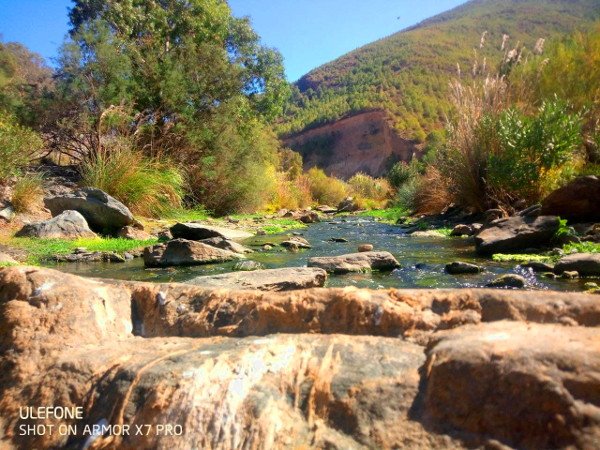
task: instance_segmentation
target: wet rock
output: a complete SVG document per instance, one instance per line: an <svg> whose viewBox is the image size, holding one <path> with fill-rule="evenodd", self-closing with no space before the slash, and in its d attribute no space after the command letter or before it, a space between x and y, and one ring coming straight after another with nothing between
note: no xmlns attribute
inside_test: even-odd
<svg viewBox="0 0 600 450"><path fill-rule="evenodd" d="M223 274L211 276L201 276L185 282L207 288L219 288L247 290L274 291L286 291L311 288L324 286L328 274L323 269L309 268L284 268L280 269L255 270L251 272L242 272Z"/></svg>
<svg viewBox="0 0 600 450"><path fill-rule="evenodd" d="M600 221L600 179L596 176L585 176L576 179L565 186L553 192L542 201L542 213L548 215L556 215L571 222L589 222Z"/></svg>
<svg viewBox="0 0 600 450"><path fill-rule="evenodd" d="M253 253L253 250L242 245L234 241L229 240L219 237L204 239L199 242L218 248L230 251L236 253L240 254L244 254Z"/></svg>
<svg viewBox="0 0 600 450"><path fill-rule="evenodd" d="M473 235L475 231L474 230L472 226L463 224L459 224L454 227L450 234L450 236L455 237L465 236L469 236Z"/></svg>
<svg viewBox="0 0 600 450"><path fill-rule="evenodd" d="M298 248L308 249L312 248L312 247L308 241L304 238L297 236L292 236L292 237L282 242L280 245L287 248L293 248L300 249Z"/></svg>
<svg viewBox="0 0 600 450"><path fill-rule="evenodd" d="M539 247L549 244L552 239L559 228L559 217L551 216L528 217L514 216L506 219L501 219L493 222L475 237L476 249L479 254L488 255L496 253L508 253L521 250L530 247Z"/></svg>
<svg viewBox="0 0 600 450"><path fill-rule="evenodd" d="M153 237L148 233L132 226L127 226L120 229L117 235L123 239L134 240L148 240Z"/></svg>
<svg viewBox="0 0 600 450"><path fill-rule="evenodd" d="M426 231L415 231L410 234L411 237L424 238L442 238L446 237L445 235L438 231L434 230L430 230Z"/></svg>
<svg viewBox="0 0 600 450"><path fill-rule="evenodd" d="M330 242L341 243L345 243L349 242L348 239L339 237L334 237L329 239Z"/></svg>
<svg viewBox="0 0 600 450"><path fill-rule="evenodd" d="M243 258L243 256L232 252L207 245L197 241L193 241L182 239L175 239L165 244L159 244L144 248L144 262L146 267L192 266L213 263L220 263Z"/></svg>
<svg viewBox="0 0 600 450"><path fill-rule="evenodd" d="M484 225L484 227L497 220L507 217L506 213L503 210L499 209L492 209L485 211L484 216L485 221L483 225Z"/></svg>
<svg viewBox="0 0 600 450"><path fill-rule="evenodd" d="M373 270L392 270L400 266L400 265L390 252L364 252L360 253L329 257L314 257L309 259L308 264L309 267L319 267L329 272L336 273L362 272Z"/></svg>
<svg viewBox="0 0 600 450"><path fill-rule="evenodd" d="M44 198L44 205L50 210L53 216L57 216L67 210L73 210L79 212L86 220L90 227L94 230L102 232L112 230L116 230L134 223L133 215L127 207L117 200L101 190L94 188L85 188L58 196Z"/></svg>
<svg viewBox="0 0 600 450"><path fill-rule="evenodd" d="M360 209L358 205L355 200L351 197L346 198L346 199L339 203L337 208L338 212L355 212L359 210Z"/></svg>
<svg viewBox="0 0 600 450"><path fill-rule="evenodd" d="M553 272L554 270L554 266L550 264L542 262L536 261L530 261L519 265L524 268L530 268L535 272Z"/></svg>
<svg viewBox="0 0 600 450"><path fill-rule="evenodd" d="M178 239L196 240L198 241L211 238L220 238L235 241L246 239L252 237L252 234L244 231L213 226L192 222L190 223L176 223L170 230L173 238Z"/></svg>
<svg viewBox="0 0 600 450"><path fill-rule="evenodd" d="M565 271L561 273L561 278L566 279L575 279L579 278L579 273L576 271Z"/></svg>
<svg viewBox="0 0 600 450"><path fill-rule="evenodd" d="M269 244L264 244L262 247L263 250L268 251L273 249L273 246Z"/></svg>
<svg viewBox="0 0 600 450"><path fill-rule="evenodd" d="M600 276L600 253L576 253L564 257L559 260L555 266L555 273L560 274L566 271L577 271L582 276Z"/></svg>
<svg viewBox="0 0 600 450"><path fill-rule="evenodd" d="M337 209L327 205L321 205L315 208L315 209L320 212L326 214L333 214L337 213L338 210Z"/></svg>
<svg viewBox="0 0 600 450"><path fill-rule="evenodd" d="M79 263L102 262L106 262L121 263L126 261L126 258L114 252L86 252L74 252L70 254L60 254L52 256L50 260L58 262Z"/></svg>
<svg viewBox="0 0 600 450"><path fill-rule="evenodd" d="M474 264L463 262L453 262L446 265L445 268L446 272L450 274L476 274L482 272L483 270L481 267Z"/></svg>
<svg viewBox="0 0 600 450"><path fill-rule="evenodd" d="M161 230L157 235L158 240L162 242L172 240L173 238L172 234L171 234L170 230Z"/></svg>
<svg viewBox="0 0 600 450"><path fill-rule="evenodd" d="M259 270L264 269L263 265L255 261L251 261L250 260L246 261L242 261L238 262L234 265L233 271L255 271Z"/></svg>
<svg viewBox="0 0 600 450"><path fill-rule="evenodd" d="M486 287L495 288L509 288L518 289L523 288L526 284L526 279L520 275L512 274L507 274L496 278L492 281L486 285Z"/></svg>
<svg viewBox="0 0 600 450"><path fill-rule="evenodd" d="M360 253L369 252L373 251L374 247L372 244L362 244L358 246L358 252Z"/></svg>
<svg viewBox="0 0 600 450"><path fill-rule="evenodd" d="M313 211L309 211L301 214L298 220L303 223L308 224L316 223L320 221L317 213Z"/></svg>
<svg viewBox="0 0 600 450"><path fill-rule="evenodd" d="M424 400L425 417L445 428L450 427L465 432L494 438L513 448L533 449L548 448L581 448L594 447L600 428L600 416L598 412L598 393L600 389L600 353L598 349L598 331L590 328L504 322L463 327L436 335L427 350L426 381Z"/></svg>
<svg viewBox="0 0 600 450"><path fill-rule="evenodd" d="M15 236L20 237L51 238L65 239L88 238L96 237L95 233L91 231L84 217L76 211L65 211L53 218L45 221L25 225Z"/></svg>
<svg viewBox="0 0 600 450"><path fill-rule="evenodd" d="M542 206L539 204L535 204L525 209L520 211L516 214L517 216L526 217L537 217L541 214Z"/></svg>

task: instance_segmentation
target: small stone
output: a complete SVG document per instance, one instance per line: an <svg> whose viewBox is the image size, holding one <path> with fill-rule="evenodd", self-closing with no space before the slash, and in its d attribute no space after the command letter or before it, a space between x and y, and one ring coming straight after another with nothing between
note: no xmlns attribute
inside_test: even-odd
<svg viewBox="0 0 600 450"><path fill-rule="evenodd" d="M272 250L273 248L274 247L268 244L266 244L262 246L262 249L266 251Z"/></svg>
<svg viewBox="0 0 600 450"><path fill-rule="evenodd" d="M370 252L373 251L374 247L372 244L360 244L358 248L358 252L362 253L366 252Z"/></svg>
<svg viewBox="0 0 600 450"><path fill-rule="evenodd" d="M450 236L455 237L466 236L470 236L474 234L474 231L472 227L468 225L463 224L459 224L454 227L450 234Z"/></svg>
<svg viewBox="0 0 600 450"><path fill-rule="evenodd" d="M267 234L265 230L258 230L256 234L259 236L265 236Z"/></svg>
<svg viewBox="0 0 600 450"><path fill-rule="evenodd" d="M241 261L235 264L234 268L234 271L253 271L265 269L263 265L255 261L248 260L246 261Z"/></svg>
<svg viewBox="0 0 600 450"><path fill-rule="evenodd" d="M329 239L330 242L342 243L346 243L349 242L348 239L339 237L334 237Z"/></svg>
<svg viewBox="0 0 600 450"><path fill-rule="evenodd" d="M595 289L599 288L598 284L593 282L588 282L584 284L584 287L589 290L594 289Z"/></svg>
<svg viewBox="0 0 600 450"><path fill-rule="evenodd" d="M526 284L525 278L519 275L513 274L506 274L508 275L503 275L495 279L491 282L486 285L486 287L497 288L511 288L516 289L523 288Z"/></svg>
<svg viewBox="0 0 600 450"><path fill-rule="evenodd" d="M545 278L551 279L555 279L559 277L558 276L552 272L546 272L541 275Z"/></svg>
<svg viewBox="0 0 600 450"><path fill-rule="evenodd" d="M522 264L521 263L521 267L526 268L530 268L535 272L551 272L554 270L554 266L551 265L546 263L534 261L529 261L529 262Z"/></svg>
<svg viewBox="0 0 600 450"><path fill-rule="evenodd" d="M483 270L481 267L474 264L462 262L458 261L459 262L453 262L445 266L446 272L450 274L476 274L482 272Z"/></svg>
<svg viewBox="0 0 600 450"><path fill-rule="evenodd" d="M566 279L575 279L579 278L579 273L576 271L565 271L561 274L561 278Z"/></svg>
<svg viewBox="0 0 600 450"><path fill-rule="evenodd" d="M285 241L280 244L281 246L290 248L293 247L299 248L310 249L311 247L310 243L305 239L301 237L297 236L294 236L289 239Z"/></svg>
<svg viewBox="0 0 600 450"><path fill-rule="evenodd" d="M14 209L10 206L8 206L0 210L0 218L1 218L9 222L13 220L12 219L16 216Z"/></svg>

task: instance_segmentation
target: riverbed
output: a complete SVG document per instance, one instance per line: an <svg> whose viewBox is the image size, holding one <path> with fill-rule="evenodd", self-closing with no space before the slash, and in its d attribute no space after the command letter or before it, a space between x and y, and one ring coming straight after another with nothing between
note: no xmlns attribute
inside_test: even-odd
<svg viewBox="0 0 600 450"><path fill-rule="evenodd" d="M464 238L430 237L410 237L400 227L378 222L369 218L348 217L334 219L314 224L297 232L310 242L313 248L293 253L277 245L290 237L291 231L278 235L256 236L242 243L256 251L246 257L260 263L266 268L297 267L306 266L309 258L316 256L331 256L357 252L358 244L371 243L375 250L391 252L401 264L401 268L385 273L366 273L329 276L326 287L337 287L352 286L375 289L388 288L465 288L482 287L501 274L514 273L524 276L528 281L528 289L548 289L564 291L583 291L586 280L554 280L545 278L512 262L497 262L476 255L472 241ZM235 262L189 267L158 269L145 269L141 257L124 263L72 263L46 264L62 271L90 277L108 278L157 282L184 282L198 276L232 272ZM483 273L475 275L451 275L444 272L444 265L457 260L474 263L486 268ZM271 250L262 250L263 244L275 244ZM349 242L334 242L333 238L343 238Z"/></svg>

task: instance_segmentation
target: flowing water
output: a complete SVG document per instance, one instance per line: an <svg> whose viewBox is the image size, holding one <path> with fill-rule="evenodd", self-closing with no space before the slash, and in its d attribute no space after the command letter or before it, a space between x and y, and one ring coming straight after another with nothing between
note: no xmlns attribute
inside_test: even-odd
<svg viewBox="0 0 600 450"><path fill-rule="evenodd" d="M256 251L248 255L248 259L259 262L266 268L297 267L306 266L309 258L315 256L329 256L355 253L359 244L369 243L374 245L375 250L390 251L401 262L402 268L386 273L366 273L330 276L327 282L328 287L354 286L368 288L449 288L482 287L500 274L515 273L523 276L528 280L530 289L549 289L567 291L583 291L586 280L550 280L510 262L501 263L477 256L474 251L474 245L469 239L453 238L419 238L406 235L400 227L380 223L370 219L349 217L311 225L308 229L297 230L312 244L312 249L292 253L277 245L290 236L290 232L279 235L258 236L242 242ZM182 268L145 269L141 258L123 263L64 263L53 266L60 270L84 276L158 282L183 282L197 276L227 273L233 270L234 262ZM445 264L457 260L475 263L486 268L483 273L475 275L450 275L444 272ZM264 251L261 246L267 243L275 244L272 250ZM346 238L348 243L332 242L331 238Z"/></svg>

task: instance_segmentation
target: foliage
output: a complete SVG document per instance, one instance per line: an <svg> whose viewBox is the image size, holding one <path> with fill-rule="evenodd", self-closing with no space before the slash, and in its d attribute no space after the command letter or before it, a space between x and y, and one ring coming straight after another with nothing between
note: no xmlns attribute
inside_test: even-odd
<svg viewBox="0 0 600 450"><path fill-rule="evenodd" d="M70 253L77 248L83 247L90 251L111 251L121 254L125 252L141 248L156 243L158 239L142 240L132 240L120 238L82 238L74 240L54 239L24 238L11 238L7 243L11 246L25 250L28 254L27 261L28 264L38 264L42 261L47 259L53 255Z"/></svg>
<svg viewBox="0 0 600 450"><path fill-rule="evenodd" d="M99 188L118 199L131 208L134 213L148 217L158 217L174 209L181 208L183 195L183 177L178 170L167 162L146 157L140 152L133 150L127 141L115 141L109 151L103 151L92 155L84 161L81 167L82 185Z"/></svg>
<svg viewBox="0 0 600 450"><path fill-rule="evenodd" d="M521 263L534 262L549 263L553 261L553 257L543 255L535 254L494 254L492 259L497 262L514 262Z"/></svg>
<svg viewBox="0 0 600 450"><path fill-rule="evenodd" d="M573 32L577 28L586 29L599 15L598 0L513 0L501 1L483 0L469 2L450 11L425 21L420 24L355 50L310 72L295 83L291 100L286 109L282 123L278 125L278 133L287 135L336 120L349 114L372 109L385 109L395 121L395 127L403 137L423 140L430 131L441 128L452 109L447 87L450 81L457 73L457 65L465 82L490 70L494 72L504 33L510 37L507 45L515 46L519 43L532 50L540 37L551 38ZM555 79L564 81L564 89L586 83L587 71L583 68L580 81L574 72L567 77ZM597 74L597 50L594 58L588 58L583 66ZM478 44L483 30L488 31L483 47L474 50L474 43ZM561 70L568 66L556 64ZM596 78L595 89L599 85Z"/></svg>
<svg viewBox="0 0 600 450"><path fill-rule="evenodd" d="M16 213L21 213L31 211L37 206L41 206L44 193L43 190L43 175L38 173L28 173L18 178L12 189L11 203Z"/></svg>
<svg viewBox="0 0 600 450"><path fill-rule="evenodd" d="M362 209L370 209L385 206L391 195L392 191L390 184L385 178L374 178L362 173L358 173L350 178L347 183L352 194L356 201Z"/></svg>
<svg viewBox="0 0 600 450"><path fill-rule="evenodd" d="M308 183L310 187L311 195L314 201L319 204L336 206L348 196L348 186L341 180L334 177L328 177L322 169L312 168L307 173Z"/></svg>
<svg viewBox="0 0 600 450"><path fill-rule="evenodd" d="M38 134L32 130L18 124L13 117L7 115L0 112L0 182L8 178L20 174L22 168L28 165L44 145Z"/></svg>
<svg viewBox="0 0 600 450"><path fill-rule="evenodd" d="M588 242L581 242L579 243L573 243L567 244L563 246L563 251L566 253L600 253L600 243Z"/></svg>
<svg viewBox="0 0 600 450"><path fill-rule="evenodd" d="M399 206L390 208L377 210L372 210L360 212L357 214L360 216L370 217L378 219L382 222L386 223L395 224L402 218L407 217L410 211L406 209Z"/></svg>

